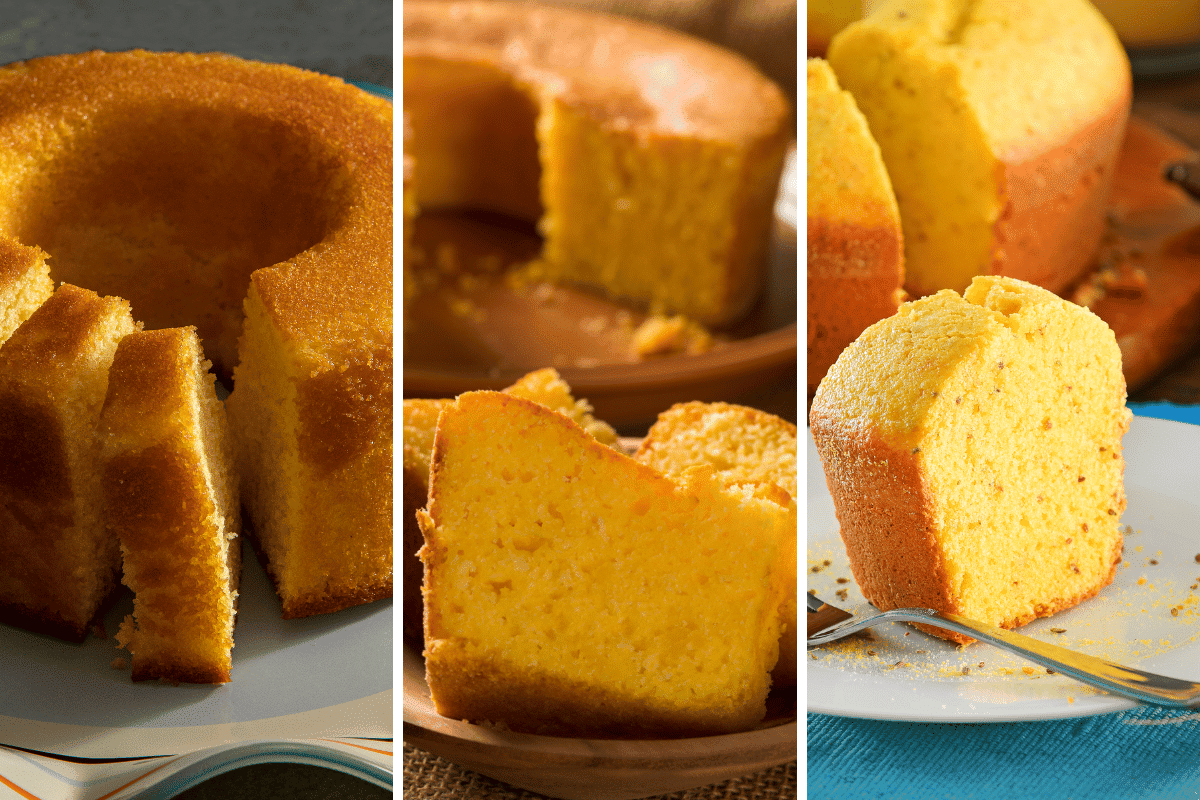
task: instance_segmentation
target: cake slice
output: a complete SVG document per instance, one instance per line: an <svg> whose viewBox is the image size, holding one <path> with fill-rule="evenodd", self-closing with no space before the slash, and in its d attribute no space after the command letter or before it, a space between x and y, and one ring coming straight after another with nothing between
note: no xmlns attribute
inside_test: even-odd
<svg viewBox="0 0 1200 800"><path fill-rule="evenodd" d="M404 636L419 641L422 637L423 605L421 595L423 568L416 554L424 542L416 520L416 511L426 505L428 495L430 462L438 418L442 410L453 401L445 399L404 399L403 404L403 470L404 610ZM573 398L570 387L552 367L528 373L503 392L535 402L568 416L604 445L613 445L617 439L615 431L605 422L595 419L592 407L586 400Z"/></svg>
<svg viewBox="0 0 1200 800"><path fill-rule="evenodd" d="M285 620L327 613L393 596L392 455L392 264L390 248L369 265L347 248L341 255L357 269L331 268L309 254L252 274L233 390L225 402L234 442L248 537L274 584ZM340 244L322 251L322 258L332 258Z"/></svg>
<svg viewBox="0 0 1200 800"><path fill-rule="evenodd" d="M109 368L120 340L137 329L126 301L64 284L18 328L0 350L0 620L74 641L83 641L90 623L118 586L120 555L116 538L103 524L96 427L107 388Z"/></svg>
<svg viewBox="0 0 1200 800"><path fill-rule="evenodd" d="M827 62L811 58L807 63L807 326L807 391L810 397L840 352L869 325L894 313L904 296L903 239L899 209L880 151L852 96L840 88Z"/></svg>
<svg viewBox="0 0 1200 800"><path fill-rule="evenodd" d="M826 55L841 87L852 94L881 150L896 195L903 226L907 291L916 298L943 289L964 292L974 275L997 274L1023 279L1057 292L1067 288L1092 267L1105 227L1105 208L1129 112L1132 83L1128 59L1114 31L1093 5L1085 0L887 0L871 4L870 13L835 35Z"/></svg>
<svg viewBox="0 0 1200 800"><path fill-rule="evenodd" d="M790 514L775 502L757 497L751 486L728 490L710 468L695 468L676 481L600 443L567 418L538 404L500 393L474 392L462 395L442 412L435 441L428 510L417 514L424 534L426 671L433 700L440 714L532 733L622 738L696 736L746 730L762 720L780 633L779 611L789 578L782 566L796 542Z"/></svg>
<svg viewBox="0 0 1200 800"><path fill-rule="evenodd" d="M1122 438L1129 424L1120 352L1111 330L1095 315L1040 288L1013 279L977 277L962 297L948 290L901 307L897 314L868 328L840 357L818 388L809 419L855 579L867 599L878 608L927 607L1010 628L1075 605L1110 583L1123 549L1119 519L1124 508ZM959 641L971 640L936 629L929 631Z"/></svg>
<svg viewBox="0 0 1200 800"><path fill-rule="evenodd" d="M689 402L677 404L660 415L633 457L671 477L682 477L688 469L697 466L709 466L715 470L718 478L731 485L750 485L776 488L783 492L767 494L791 512L793 533L798 532L795 497L797 489L797 449L796 426L778 417L749 407L724 403ZM776 687L796 685L797 611L795 549L784 553L791 558L782 565L790 577L781 612L783 628L780 640L778 661L772 673L772 684Z"/></svg>
<svg viewBox="0 0 1200 800"><path fill-rule="evenodd" d="M123 560L123 581L134 593L134 612L121 626L117 641L132 653L133 680L157 678L189 683L219 683L229 681L241 557L239 506L230 437L224 411L194 328L177 328L131 333L119 343L110 372L107 395L98 429L105 510L109 529L119 538Z"/></svg>
<svg viewBox="0 0 1200 800"><path fill-rule="evenodd" d="M46 262L46 254L38 248L25 246L8 237L0 235L0 347L20 325L53 293L53 283L49 276L49 268Z"/></svg>

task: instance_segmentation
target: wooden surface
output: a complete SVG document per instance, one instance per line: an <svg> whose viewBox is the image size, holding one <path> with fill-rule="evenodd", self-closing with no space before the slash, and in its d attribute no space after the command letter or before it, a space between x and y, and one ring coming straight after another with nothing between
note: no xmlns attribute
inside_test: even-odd
<svg viewBox="0 0 1200 800"><path fill-rule="evenodd" d="M1135 82L1134 110L1137 115L1153 123L1194 149L1200 150L1200 73L1175 78L1141 79ZM1183 404L1200 404L1200 342L1193 342L1182 357L1166 367L1162 372L1131 392L1130 399L1136 401L1153 401L1162 400ZM1200 273L1200 255L1195 269Z"/></svg>
<svg viewBox="0 0 1200 800"><path fill-rule="evenodd" d="M463 768L451 762L411 746L405 746L403 780L405 800L543 800L545 796L504 783ZM657 796L646 800L794 800L797 796L797 776L798 758L763 771L727 780L717 784Z"/></svg>

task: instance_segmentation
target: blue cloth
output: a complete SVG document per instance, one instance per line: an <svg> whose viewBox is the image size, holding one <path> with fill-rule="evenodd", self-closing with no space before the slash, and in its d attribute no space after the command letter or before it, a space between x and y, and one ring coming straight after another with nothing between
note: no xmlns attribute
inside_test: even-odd
<svg viewBox="0 0 1200 800"><path fill-rule="evenodd" d="M973 724L915 723L851 719L815 714L807 715L807 797L824 800L910 798L922 800L1041 800L1182 800L1200 798L1200 714L1140 706L1125 712L1059 721Z"/></svg>
<svg viewBox="0 0 1200 800"><path fill-rule="evenodd" d="M825 800L886 800L893 798L928 800L1042 800L1200 800L1200 713L1140 706L1125 712L1065 720L1031 722L963 724L897 722L844 718L812 713L807 715L807 797ZM1200 407L1156 402L1128 404L1136 415L1200 424Z"/></svg>
<svg viewBox="0 0 1200 800"><path fill-rule="evenodd" d="M1166 402L1156 401L1158 402L1132 402L1127 404L1135 415L1183 422L1200 425L1200 405L1182 405Z"/></svg>
<svg viewBox="0 0 1200 800"><path fill-rule="evenodd" d="M366 91L385 98L389 100L393 100L393 89L390 87L386 87L371 83L359 81L350 81L348 82Z"/></svg>

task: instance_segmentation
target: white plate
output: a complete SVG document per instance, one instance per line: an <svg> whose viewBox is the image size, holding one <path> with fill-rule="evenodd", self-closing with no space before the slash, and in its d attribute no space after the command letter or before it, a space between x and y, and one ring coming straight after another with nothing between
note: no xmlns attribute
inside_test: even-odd
<svg viewBox="0 0 1200 800"><path fill-rule="evenodd" d="M246 545L230 683L214 686L131 681L129 668L113 669L114 658L130 659L112 637L132 603L127 598L104 617L109 638L90 637L80 646L0 624L0 744L74 757L109 758L178 754L250 740L337 737L392 738L392 600L384 600L331 614L283 621L279 602L266 574Z"/></svg>
<svg viewBox="0 0 1200 800"><path fill-rule="evenodd" d="M1200 504L1200 426L1135 416L1125 440L1127 509L1122 519L1127 528L1124 557L1111 586L1080 606L1025 626L1021 632L1097 656L1182 679L1200 681L1200 590L1194 588L1200 581ZM1136 704L1045 671L991 646L977 643L962 649L903 625L895 624L873 628L874 641L851 639L806 654L808 711L848 717L931 722L973 722L1060 719L1121 711ZM810 433L807 456L808 587L824 600L857 614L872 612L853 582L822 469ZM844 601L834 594L840 589L848 592Z"/></svg>

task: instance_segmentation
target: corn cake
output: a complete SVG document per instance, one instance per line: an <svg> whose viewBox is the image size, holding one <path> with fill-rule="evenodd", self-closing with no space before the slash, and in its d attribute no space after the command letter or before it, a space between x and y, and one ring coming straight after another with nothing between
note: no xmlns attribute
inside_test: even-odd
<svg viewBox="0 0 1200 800"><path fill-rule="evenodd" d="M870 327L840 357L817 389L809 419L855 579L869 601L881 609L914 606L933 608L1010 628L1073 606L1110 583L1123 549L1119 518L1124 509L1122 438L1129 423L1120 353L1110 328L1089 311L1023 281L977 276L963 297L948 290L902 306L897 314ZM938 636L970 641L932 628Z"/></svg>
<svg viewBox="0 0 1200 800"><path fill-rule="evenodd" d="M601 444L568 418L534 403L497 392L464 393L442 412L433 450L429 507L418 515L424 536L426 669L428 683L439 714L533 733L624 738L695 736L746 730L761 720L778 651L781 606L789 577L783 567L796 543L791 515L775 501L756 496L755 487L726 488L711 468L698 466L676 481Z"/></svg>

